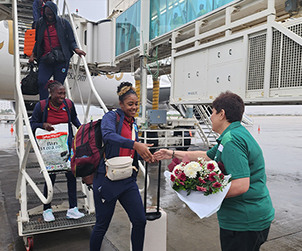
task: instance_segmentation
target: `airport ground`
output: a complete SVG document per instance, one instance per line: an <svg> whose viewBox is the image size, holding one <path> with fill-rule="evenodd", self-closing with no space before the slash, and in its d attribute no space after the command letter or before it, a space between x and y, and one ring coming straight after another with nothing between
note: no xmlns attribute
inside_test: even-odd
<svg viewBox="0 0 302 251"><path fill-rule="evenodd" d="M260 251L302 251L302 212L301 207L302 195L301 191L302 185L302 174L301 170L302 156L301 151L302 129L301 131L302 116L263 116L261 117L252 117L255 125L247 128L259 143L263 150L266 162L267 183L276 212L275 218L272 224L268 240L262 247ZM220 251L219 236L219 228L216 215L207 218L201 219L179 200L175 193L168 188L162 175L161 184L161 206L167 214L168 221L167 242L167 251L176 251L185 250L192 251ZM19 209L19 202L15 198L15 190L18 171L18 158L14 146L14 135L10 135L10 124L0 124L0 251L12 250L21 251L25 250L22 237L18 236L17 217ZM76 251L89 250L89 239L92 228L87 227L72 230L60 231L44 234L34 235L35 250L41 251L60 250L71 250ZM130 247L130 225L123 209L118 205L101 251L109 251L113 250L128 251ZM148 194L148 205L154 205L156 201L157 165L152 165L150 169L150 194ZM163 161L162 172L170 162ZM142 177L138 182L142 188ZM197 150L195 146L190 150Z"/></svg>

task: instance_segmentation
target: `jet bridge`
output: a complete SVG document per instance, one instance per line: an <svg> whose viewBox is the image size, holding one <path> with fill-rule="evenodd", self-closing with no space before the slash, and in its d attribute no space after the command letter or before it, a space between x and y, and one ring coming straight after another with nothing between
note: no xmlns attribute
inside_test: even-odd
<svg viewBox="0 0 302 251"><path fill-rule="evenodd" d="M229 90L238 94L242 97L246 104L300 104L302 100L300 72L301 52L301 46L300 25L302 20L298 18L290 20L291 15L298 14L299 9L290 8L283 0L250 0L220 1L160 0L156 1L146 0L132 1L133 5L121 12L116 10L124 4L128 6L130 1L112 1L117 5L111 4L113 13L109 20L97 23L98 29L97 38L89 41L98 41L108 47L106 52L100 51L94 59L95 69L107 72L132 72L140 70L142 114L147 113L144 109L146 97L144 93L147 73L158 76L168 73L171 77L170 104L185 115L192 108L195 117L200 119L199 123L207 125L207 130L211 128L210 114L208 105L223 91ZM208 142L209 136L218 137L212 131L204 138ZM202 4L204 9L201 14L197 13L197 8ZM87 27L87 34L93 34L93 30ZM207 118L203 118L200 114L206 114ZM106 32L99 32L103 27ZM178 20L176 24L173 20Z"/></svg>
<svg viewBox="0 0 302 251"><path fill-rule="evenodd" d="M207 22L200 20L195 23L195 34L189 38L183 38L187 32L184 28L172 34L172 72L173 84L170 101L174 104L209 104L223 91L229 90L241 96L247 104L302 104L301 59L302 42L301 33L302 18L287 20L277 15L277 1L249 1L243 1L239 4L227 7L224 12L225 23L208 31L203 31L203 27L207 26L211 19ZM245 16L239 13L244 12Z"/></svg>
<svg viewBox="0 0 302 251"><path fill-rule="evenodd" d="M225 1L223 5L214 4L218 2L213 0L213 6L205 6L208 8L206 13L194 19L187 13L194 13L188 8L193 8L192 1L183 1L157 1L159 5L154 7L154 1L138 1L109 22L111 26L110 38L116 43L112 46L111 61L97 61L99 69L132 72L143 65L141 58L145 58L145 68L157 68L159 75L171 73L172 84L170 100L170 104L185 104L189 105L210 104L220 92L227 90L237 93L243 98L246 104L300 104L302 100L301 60L301 29L302 19L291 15L298 14L298 7L288 14L289 5L280 0L249 0ZM178 10L182 5L181 16L184 21L175 28L169 25L167 17ZM167 65L160 59L170 58L171 59ZM140 16L129 15L132 13L140 13ZM159 21L156 27L155 20ZM174 10L168 14L169 9Z"/></svg>

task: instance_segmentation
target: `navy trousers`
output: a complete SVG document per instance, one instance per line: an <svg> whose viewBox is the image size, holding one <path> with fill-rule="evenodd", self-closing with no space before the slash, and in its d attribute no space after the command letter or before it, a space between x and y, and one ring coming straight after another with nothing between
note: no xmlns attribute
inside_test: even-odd
<svg viewBox="0 0 302 251"><path fill-rule="evenodd" d="M69 171L65 173L65 175L67 179L67 185L69 201L69 208L73 208L77 206L77 198L76 183L76 179L72 173L73 172ZM52 185L54 185L56 177L56 174L51 174L50 176L52 183ZM50 203L48 204L44 204L43 210L46 210L52 207ZM44 196L47 196L47 187L45 183L44 190Z"/></svg>
<svg viewBox="0 0 302 251"><path fill-rule="evenodd" d="M220 228L220 237L221 247L222 251L259 251L261 246L267 239L270 227L266 229L261 231L235 231L227 230Z"/></svg>
<svg viewBox="0 0 302 251"><path fill-rule="evenodd" d="M141 197L139 191L138 187L135 181L133 179L133 184L120 195L119 197L108 202L106 201L103 202L99 194L97 185L94 181L94 196L96 215L96 223L92 232L90 240L90 251L100 251L103 238L108 228L112 218L116 204L117 200L118 200L127 213L132 225L131 237L132 249L134 251L142 251L143 249L145 231L146 221L144 209Z"/></svg>
<svg viewBox="0 0 302 251"><path fill-rule="evenodd" d="M40 100L47 99L49 95L47 86L46 85L49 79L53 76L54 80L56 80L63 84L67 75L68 70L69 66L69 62L56 63L52 65L44 63L43 58L42 58L39 64L38 76L38 80L39 90Z"/></svg>

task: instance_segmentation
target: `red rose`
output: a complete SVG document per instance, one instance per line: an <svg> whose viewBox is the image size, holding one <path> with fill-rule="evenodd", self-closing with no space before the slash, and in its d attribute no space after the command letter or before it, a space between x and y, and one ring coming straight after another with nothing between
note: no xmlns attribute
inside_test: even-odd
<svg viewBox="0 0 302 251"><path fill-rule="evenodd" d="M197 186L196 187L198 191L206 192L207 189L203 187Z"/></svg>
<svg viewBox="0 0 302 251"><path fill-rule="evenodd" d="M207 165L207 169L211 171L212 171L216 168L215 167L213 163L208 163Z"/></svg>
<svg viewBox="0 0 302 251"><path fill-rule="evenodd" d="M186 181L186 175L183 173L181 173L178 177L180 180L185 181Z"/></svg>
<svg viewBox="0 0 302 251"><path fill-rule="evenodd" d="M216 181L213 185L214 188L220 188L222 186L221 183L217 182Z"/></svg>
<svg viewBox="0 0 302 251"><path fill-rule="evenodd" d="M209 176L209 180L213 182L214 181L216 181L215 175L216 176L218 175L214 172L212 173L210 173Z"/></svg>

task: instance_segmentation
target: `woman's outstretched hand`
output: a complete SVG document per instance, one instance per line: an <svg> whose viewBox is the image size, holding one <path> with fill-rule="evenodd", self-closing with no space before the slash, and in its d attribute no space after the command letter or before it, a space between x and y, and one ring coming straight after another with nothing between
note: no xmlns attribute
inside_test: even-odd
<svg viewBox="0 0 302 251"><path fill-rule="evenodd" d="M172 150L164 149L160 149L159 151L155 152L153 156L156 161L162 160L165 159L171 159L172 157L173 152Z"/></svg>
<svg viewBox="0 0 302 251"><path fill-rule="evenodd" d="M148 163L154 162L154 158L150 151L149 151L148 147L152 147L154 145L152 144L148 144L142 143L135 141L133 147L133 149L137 151L137 153L145 160L143 161L150 162Z"/></svg>

